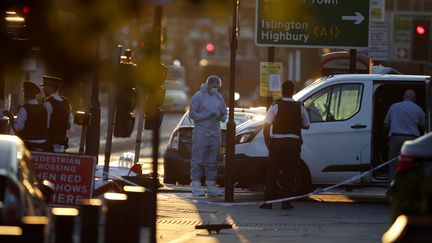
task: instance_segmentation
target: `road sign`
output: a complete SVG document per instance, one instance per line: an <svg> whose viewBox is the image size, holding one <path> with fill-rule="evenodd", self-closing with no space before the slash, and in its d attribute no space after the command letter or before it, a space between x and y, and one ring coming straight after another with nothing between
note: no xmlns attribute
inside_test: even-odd
<svg viewBox="0 0 432 243"><path fill-rule="evenodd" d="M260 96L264 97L281 96L281 88L283 76L283 66L282 62L260 62Z"/></svg>
<svg viewBox="0 0 432 243"><path fill-rule="evenodd" d="M370 11L369 0L256 0L256 33L255 37L257 45L266 46L310 47L325 48L325 47L336 48L367 48L369 36L369 21Z"/></svg>
<svg viewBox="0 0 432 243"><path fill-rule="evenodd" d="M47 180L53 183L55 188L53 197L49 204L74 206L81 204L82 199L92 197L94 178L94 173L96 161L95 157L86 155L65 153L51 153L31 151L31 160L36 176L39 181Z"/></svg>
<svg viewBox="0 0 432 243"><path fill-rule="evenodd" d="M388 32L389 26L388 28L388 23L383 21L371 21L370 36L370 44L368 50L368 55L375 61L387 61L389 58L389 50Z"/></svg>

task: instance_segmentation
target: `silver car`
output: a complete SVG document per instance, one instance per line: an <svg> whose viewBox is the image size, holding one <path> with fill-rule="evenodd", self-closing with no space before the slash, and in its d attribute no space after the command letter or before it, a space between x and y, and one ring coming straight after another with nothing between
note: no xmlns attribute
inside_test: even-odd
<svg viewBox="0 0 432 243"><path fill-rule="evenodd" d="M48 216L48 212L46 200L52 193L52 188L48 184L42 183L42 185L38 184L30 162L30 153L25 147L21 139L16 136L8 135L0 135L0 225L19 225L23 216Z"/></svg>

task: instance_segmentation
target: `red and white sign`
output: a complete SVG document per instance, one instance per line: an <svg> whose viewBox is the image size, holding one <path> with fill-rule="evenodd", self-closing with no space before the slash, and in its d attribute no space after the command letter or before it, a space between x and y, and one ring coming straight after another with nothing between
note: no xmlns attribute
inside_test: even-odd
<svg viewBox="0 0 432 243"><path fill-rule="evenodd" d="M94 178L94 173L96 161L96 158L92 156L78 154L60 153L53 153L37 152L31 151L31 160L36 175L39 181L48 180L53 183L55 187L54 194L49 204L66 205L76 205L80 204L82 199L92 197Z"/></svg>

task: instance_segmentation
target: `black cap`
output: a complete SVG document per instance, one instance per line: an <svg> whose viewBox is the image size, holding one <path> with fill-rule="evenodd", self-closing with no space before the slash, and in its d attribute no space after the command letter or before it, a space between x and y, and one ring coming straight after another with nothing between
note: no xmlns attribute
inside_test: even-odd
<svg viewBox="0 0 432 243"><path fill-rule="evenodd" d="M58 77L50 76L45 76L41 77L43 78L43 83L40 85L43 86L47 84L56 86L60 86L62 83L62 79Z"/></svg>
<svg viewBox="0 0 432 243"><path fill-rule="evenodd" d="M38 94L40 91L40 87L35 83L31 81L25 81L23 84L23 88L25 93L30 94Z"/></svg>

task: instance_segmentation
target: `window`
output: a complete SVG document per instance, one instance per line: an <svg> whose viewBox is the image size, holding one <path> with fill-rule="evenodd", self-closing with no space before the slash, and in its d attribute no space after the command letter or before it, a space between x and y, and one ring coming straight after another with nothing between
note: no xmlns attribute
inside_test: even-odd
<svg viewBox="0 0 432 243"><path fill-rule="evenodd" d="M311 122L317 122L336 121L347 120L358 112L360 108L363 86L360 84L344 84L342 85L338 85L327 88L313 95L304 102L304 105L308 112Z"/></svg>

